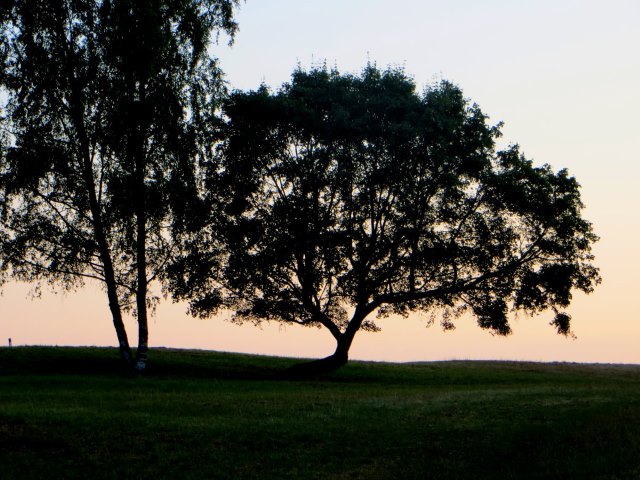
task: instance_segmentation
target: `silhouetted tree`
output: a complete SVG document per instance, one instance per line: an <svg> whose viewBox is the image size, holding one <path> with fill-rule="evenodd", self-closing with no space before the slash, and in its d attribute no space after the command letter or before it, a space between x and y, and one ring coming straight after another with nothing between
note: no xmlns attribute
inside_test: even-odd
<svg viewBox="0 0 640 480"><path fill-rule="evenodd" d="M442 326L452 329L454 317L467 311L476 316L479 326L501 335L510 334L508 314L511 309L536 313L550 308L557 314L552 322L560 334L570 334L569 316L557 310L568 305L574 288L589 293L600 280L589 249L596 238L589 223L582 218L578 182L564 170L555 173L548 165L537 167L519 153L517 145L497 152L495 144L500 125L491 127L477 105L469 105L457 87L444 81L417 95L413 81L400 69L381 70L369 64L360 75L345 75L322 68L295 71L290 82L273 95L264 86L257 91L234 93L226 105L227 138L221 151L220 164L208 174L212 184L232 185L225 208L229 216L225 285L230 302L237 310L235 322L272 320L328 328L338 344L332 356L296 367L299 373L331 371L347 362L350 347L358 329L378 330L372 316L407 315L412 312L442 312ZM219 279L209 274L206 242L200 243L195 260L184 259L178 271L182 278L181 298L191 298L193 312L203 315L220 302Z"/></svg>
<svg viewBox="0 0 640 480"><path fill-rule="evenodd" d="M232 37L237 28L232 16L237 0L15 0L2 4L0 57L3 61L0 83L8 101L2 127L5 134L0 166L4 206L3 261L14 277L30 281L47 280L71 289L90 277L104 283L123 359L140 371L145 368L148 345L147 309L157 299L149 294L148 283L159 276L174 252L170 237L171 226L180 230L188 223L189 193L195 190L197 161L210 153L216 127L216 110L222 89L220 69L208 51L213 35L222 30ZM138 347L134 361L121 315L124 308L134 310L138 323Z"/></svg>

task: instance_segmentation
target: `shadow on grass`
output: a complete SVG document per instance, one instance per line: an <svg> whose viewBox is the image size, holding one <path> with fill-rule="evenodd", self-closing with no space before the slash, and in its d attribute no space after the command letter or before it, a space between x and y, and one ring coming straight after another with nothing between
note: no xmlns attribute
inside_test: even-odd
<svg viewBox="0 0 640 480"><path fill-rule="evenodd" d="M604 365L494 361L462 361L428 362L396 364L392 363L351 361L345 366L332 373L304 378L293 379L283 375L291 366L309 360L289 358L208 351L165 348L156 348L151 351L145 378L170 378L224 380L314 381L355 384L379 384L448 386L461 385L547 385L558 383L565 385L578 385L612 381L637 383L640 378L640 365ZM116 348L32 346L24 347L0 348L0 375L114 375L134 378L121 361Z"/></svg>
<svg viewBox="0 0 640 480"><path fill-rule="evenodd" d="M640 471L640 366L549 364L517 362L441 362L414 364L353 362L316 382L265 381L301 360L192 350L153 349L147 375L131 382L122 372L116 348L17 347L0 349L0 479L85 478L89 471L96 480L136 476L164 478L196 478L281 480L296 479L383 479L387 478L449 480L556 479L634 479Z"/></svg>
<svg viewBox="0 0 640 480"><path fill-rule="evenodd" d="M173 377L192 378L264 380L273 378L282 370L293 364L296 360L274 357L265 362L265 357L217 352L160 348L155 348L150 354L150 359L144 377ZM120 359L117 348L87 347L51 347L29 346L24 347L0 348L0 375L106 375L133 376Z"/></svg>

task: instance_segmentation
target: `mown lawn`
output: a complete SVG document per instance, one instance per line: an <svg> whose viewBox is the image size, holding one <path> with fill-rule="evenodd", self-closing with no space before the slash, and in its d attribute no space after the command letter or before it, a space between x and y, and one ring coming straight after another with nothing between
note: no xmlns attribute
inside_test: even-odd
<svg viewBox="0 0 640 480"><path fill-rule="evenodd" d="M330 376L308 381L280 381L273 376L295 360L208 352L155 349L151 352L149 374L137 378L123 374L115 349L16 347L0 349L0 479L52 478L113 479L131 478L294 479L640 479L640 366L571 365L500 362L446 362L415 364L352 363Z"/></svg>

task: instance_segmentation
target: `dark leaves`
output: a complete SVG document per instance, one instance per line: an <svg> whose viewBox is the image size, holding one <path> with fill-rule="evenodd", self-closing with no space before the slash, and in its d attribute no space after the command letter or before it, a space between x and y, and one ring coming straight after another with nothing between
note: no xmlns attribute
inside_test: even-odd
<svg viewBox="0 0 640 480"><path fill-rule="evenodd" d="M219 136L219 105L224 91L219 68L207 50L219 28L232 36L237 28L232 13L238 2L231 0L110 0L18 0L1 3L0 18L0 84L8 95L6 118L1 119L5 147L0 158L0 189L5 195L2 206L9 210L2 238L20 272L54 280L76 275L106 280L111 265L122 303L129 303L139 283L135 266L145 263L148 279L163 277L168 260L180 250L183 235L196 231L205 221L203 199L199 197L197 172L202 158L210 155ZM136 219L144 217L144 233L136 232ZM211 270L217 264L207 261ZM143 250L147 258L138 258ZM144 242L145 250L136 248Z"/></svg>
<svg viewBox="0 0 640 480"><path fill-rule="evenodd" d="M565 336L574 337L570 329L570 324L571 318L569 314L563 313L557 313L551 323L556 329L559 335L560 334Z"/></svg>
<svg viewBox="0 0 640 480"><path fill-rule="evenodd" d="M577 182L564 171L555 173L548 166L536 167L514 147L496 153L494 146L501 125L491 126L477 105L469 106L458 87L445 81L417 95L413 81L400 69L380 70L370 64L357 76L322 68L294 71L291 81L273 94L265 86L254 92L234 92L225 106L226 139L220 152L219 176L211 176L228 194L224 202L227 221L225 281L231 295L243 305L238 318L269 319L309 324L321 318L343 329L349 322L345 314L350 308L361 328L376 329L363 319L377 308L379 315L401 314L441 307L461 312L469 306L481 326L504 336L510 332L508 320L510 307L535 312L569 304L573 288L589 292L599 280L597 269L591 265L590 245L596 240L589 223L580 217L581 205Z"/></svg>

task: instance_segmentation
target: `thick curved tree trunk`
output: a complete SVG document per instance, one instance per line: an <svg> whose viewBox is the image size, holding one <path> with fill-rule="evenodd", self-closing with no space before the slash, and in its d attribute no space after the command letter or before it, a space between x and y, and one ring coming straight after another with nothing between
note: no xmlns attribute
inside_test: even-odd
<svg viewBox="0 0 640 480"><path fill-rule="evenodd" d="M283 372L281 377L294 379L312 377L331 373L343 366L348 362L348 356L342 354L337 352L327 357L320 359L294 365Z"/></svg>
<svg viewBox="0 0 640 480"><path fill-rule="evenodd" d="M348 352L352 342L354 333L350 335L348 330L338 338L336 351L331 355L321 359L294 365L283 372L282 377L292 379L313 377L331 373L348 363Z"/></svg>
<svg viewBox="0 0 640 480"><path fill-rule="evenodd" d="M337 343L336 349L334 353L327 357L309 362L294 365L283 372L282 378L300 378L311 377L331 373L348 363L348 353L356 333L360 328L365 318L371 310L366 308L358 307L352 319L343 333L332 330Z"/></svg>

